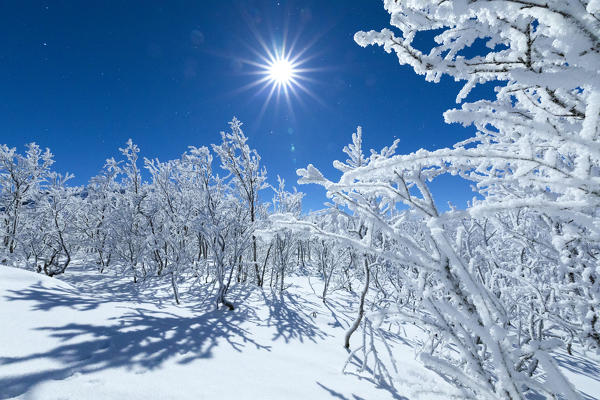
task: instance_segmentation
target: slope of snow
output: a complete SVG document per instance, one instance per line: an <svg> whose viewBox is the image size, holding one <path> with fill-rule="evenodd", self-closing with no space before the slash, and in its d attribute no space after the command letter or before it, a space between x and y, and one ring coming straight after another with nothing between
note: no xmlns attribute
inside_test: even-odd
<svg viewBox="0 0 600 400"><path fill-rule="evenodd" d="M117 398L140 399L232 399L304 399L335 398L362 399L391 399L398 395L388 388L378 387L368 380L340 373L348 354L342 346L344 330L351 316L338 312L333 308L350 299L337 296L326 307L303 281L296 283L282 295L266 290L234 291L229 295L238 307L234 312L215 310L211 300L189 290L182 306L174 305L165 287L148 287L137 293L131 293L132 284L75 268L63 277L74 284L3 266L0 270L0 320L2 324L0 347L0 398L45 399L98 399Z"/></svg>
<svg viewBox="0 0 600 400"><path fill-rule="evenodd" d="M167 286L147 281L135 292L130 282L75 266L60 280L8 267L0 268L0 398L49 400L82 399L392 399L447 399L453 391L445 382L420 366L415 360L414 349L399 335L390 333L390 340L398 357L401 381L393 388L377 383L367 375L341 373L348 354L342 346L344 332L354 315L344 310L355 309L354 298L335 292L325 305L315 294L305 278L293 278L290 287L282 294L268 290L234 288L229 296L237 306L235 311L216 310L205 286L182 288L183 305L178 306L173 303ZM581 369L574 363L564 363L588 399L600 398L600 376L597 364L581 357ZM361 336L358 331L353 338L353 346L360 344Z"/></svg>

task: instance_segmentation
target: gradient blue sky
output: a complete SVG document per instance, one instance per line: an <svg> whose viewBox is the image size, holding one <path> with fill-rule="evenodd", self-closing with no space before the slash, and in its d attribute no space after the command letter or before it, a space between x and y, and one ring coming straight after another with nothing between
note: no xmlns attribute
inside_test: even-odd
<svg viewBox="0 0 600 400"><path fill-rule="evenodd" d="M2 49L0 55L0 113L2 123L0 142L20 148L33 141L52 150L56 158L55 170L75 173L74 184L83 184L101 169L106 158L116 156L128 137L140 146L142 156L166 160L178 157L190 145L207 145L220 141L219 133L235 115L242 121L251 146L257 149L268 171L271 184L279 173L289 185L296 185L296 169L313 162L330 179L339 176L331 166L333 159L343 159L342 147L348 142L357 125L363 125L365 147L379 149L400 137L399 152L406 153L422 147L432 149L447 146L472 134L473 130L444 124L441 112L455 105L454 100L460 84L446 79L440 84L429 83L379 48L361 48L352 40L355 31L389 27L389 17L379 0L235 1L16 1L0 3ZM291 98L291 106L272 100L259 116L268 94L255 89L239 90L256 79L256 68L243 60L260 61L254 51L262 52L260 37L274 49L279 48L287 33L288 43L297 37L297 51L306 48L304 67L312 70L305 85L314 98L301 91ZM433 186L438 199L451 200L461 207L473 194L466 183L447 178ZM325 193L315 186L297 186L309 195L305 202L305 210L321 208ZM431 39L423 37L423 47Z"/></svg>

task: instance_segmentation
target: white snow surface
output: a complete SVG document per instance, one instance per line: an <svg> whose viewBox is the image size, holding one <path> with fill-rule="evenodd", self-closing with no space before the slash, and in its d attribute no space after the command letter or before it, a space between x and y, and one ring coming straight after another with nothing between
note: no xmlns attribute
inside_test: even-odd
<svg viewBox="0 0 600 400"><path fill-rule="evenodd" d="M336 291L325 305L314 291L306 278L293 278L284 294L245 286L234 287L228 296L238 306L233 312L215 309L211 296L199 287L182 290L183 304L176 306L169 295L168 286L150 281L138 285L139 290L132 292L132 282L74 265L60 280L0 265L0 399L78 400L83 399L262 399L448 399L457 393L440 378L422 367L415 359L415 351L409 339L416 329L406 326L399 335L394 328L389 337L399 364L399 377L393 388L379 385L367 374L341 373L348 354L342 346L344 333L353 316L356 298ZM558 360L566 375L586 399L600 399L600 363L577 353L571 360L559 355ZM353 347L360 345L361 333L357 332L353 338ZM318 294L318 285L311 281Z"/></svg>

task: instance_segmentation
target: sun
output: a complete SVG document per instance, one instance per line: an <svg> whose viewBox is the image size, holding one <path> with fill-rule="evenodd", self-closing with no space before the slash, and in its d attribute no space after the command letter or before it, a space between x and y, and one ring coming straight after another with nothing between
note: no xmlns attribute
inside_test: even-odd
<svg viewBox="0 0 600 400"><path fill-rule="evenodd" d="M245 73L254 77L250 82L238 88L235 92L254 91L252 99L263 97L264 101L256 119L261 120L269 105L273 102L277 108L282 101L287 103L289 115L294 119L294 113L292 105L293 100L304 106L301 94L307 95L324 106L322 100L310 89L309 84L318 84L317 80L311 75L323 70L324 68L308 67L309 62L315 58L317 54L309 54L315 40L304 45L298 50L298 36L288 44L286 33L281 40L271 40L274 44L270 45L256 32L255 37L259 46L247 45L254 57L237 59L241 64L251 66Z"/></svg>
<svg viewBox="0 0 600 400"><path fill-rule="evenodd" d="M269 80L273 83L279 85L285 86L289 86L297 76L297 72L292 62L287 58L279 58L274 60L268 65L267 72Z"/></svg>
<svg viewBox="0 0 600 400"><path fill-rule="evenodd" d="M288 106L288 110L293 114L292 105L292 96L300 101L299 92L302 92L314 98L315 96L308 88L305 84L309 82L315 82L307 74L311 73L314 69L306 68L305 64L311 57L304 57L304 51L293 54L293 49L287 49L284 47L277 49L270 49L263 43L264 53L254 52L258 56L258 60L247 60L246 63L257 68L251 73L258 78L241 88L241 90L256 89L255 96L259 96L263 93L267 93L262 107L259 114L260 119L273 98L278 105L280 99L284 99Z"/></svg>

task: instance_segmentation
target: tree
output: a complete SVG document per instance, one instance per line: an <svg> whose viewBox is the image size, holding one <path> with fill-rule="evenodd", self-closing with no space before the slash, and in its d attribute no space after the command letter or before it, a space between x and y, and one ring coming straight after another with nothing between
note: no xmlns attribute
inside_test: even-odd
<svg viewBox="0 0 600 400"><path fill-rule="evenodd" d="M251 227L248 209L243 204L243 200L235 195L239 193L233 190L224 179L212 174L212 155L206 147L197 148L191 147L189 154L184 155L185 162L188 166L187 169L194 178L195 186L199 191L196 205L197 215L192 221L191 228L203 238L209 250L211 271L218 286L216 300L217 306L222 305L233 311L236 306L226 298L232 279L235 268L242 260L243 254L248 251L251 241L250 231Z"/></svg>
<svg viewBox="0 0 600 400"><path fill-rule="evenodd" d="M125 158L123 165L119 167L122 176L115 200L115 217L111 234L114 239L115 246L114 251L125 268L132 272L134 284L138 279L138 269L143 263L148 244L146 240L147 234L147 221L143 211L144 205L148 192L142 185L141 175L137 165L139 148L129 139L125 147L119 149Z"/></svg>
<svg viewBox="0 0 600 400"><path fill-rule="evenodd" d="M66 186L66 182L74 176L66 173L64 176L52 171L49 175L49 183L47 189L47 194L39 199L40 204L35 206L41 210L40 219L44 223L39 228L46 231L47 253L43 260L43 270L45 274L52 277L64 273L71 262L73 249L78 241L75 223L78 210L81 200L79 195L80 189Z"/></svg>
<svg viewBox="0 0 600 400"><path fill-rule="evenodd" d="M115 246L112 228L115 223L115 208L120 189L120 187L116 180L121 171L117 163L114 159L108 159L102 172L97 176L92 178L86 189L86 198L83 205L83 209L77 219L78 228L86 239L87 247L91 252L96 253L97 257L96 263L101 274L111 263Z"/></svg>
<svg viewBox="0 0 600 400"><path fill-rule="evenodd" d="M389 170L406 165L421 165L425 168L459 175L474 182L486 200L474 203L469 212L474 217L490 217L495 213L524 208L543 216L551 232L549 243L560 256L555 267L561 267L563 284L573 287L571 295L587 311L580 313L578 324L584 326L586 339L596 347L600 346L600 311L596 305L600 299L600 277L596 274L600 227L597 223L600 200L600 70L600 11L596 1L559 1L507 0L491 3L487 1L445 1L439 4L433 1L423 0L412 2L384 2L393 23L403 34L399 38L390 30L358 32L354 39L361 45L377 44L396 53L401 64L407 64L431 81L438 82L444 74L466 83L457 96L457 102L462 102L476 85L493 81L497 84L495 98L463 103L460 109L449 110L444 114L447 122L476 126L477 136L449 148L433 152L423 151L397 158L383 167ZM435 39L436 43L427 54L412 45L418 32L441 30ZM467 48L478 49L477 43L485 41L488 50L471 57L462 54Z"/></svg>
<svg viewBox="0 0 600 400"><path fill-rule="evenodd" d="M279 280L279 287L282 292L285 288L284 281L287 271L291 265L293 250L297 241L296 235L290 229L284 229L276 232L271 244L274 250L273 263L276 271L272 271L271 276L271 286L273 283L273 272L276 273L275 286ZM303 194L298 192L294 187L294 192L289 192L285 190L285 180L278 176L278 187L273 189L275 193L273 200L273 211L276 213L290 214L299 217L302 210L302 202ZM263 270L260 276L264 275L264 270L265 266L263 266Z"/></svg>
<svg viewBox="0 0 600 400"><path fill-rule="evenodd" d="M222 144L212 146L215 153L219 156L221 163L221 167L228 172L232 178L241 198L245 200L249 210L250 220L251 224L255 224L258 210L259 200L258 196L259 191L267 187L266 182L266 169L260 166L260 157L256 151L250 148L247 144L247 138L244 134L241 128L242 124L238 119L234 117L230 124L231 133L221 132ZM263 283L257 259L257 241L256 236L252 233L252 261L254 266L257 284L262 287Z"/></svg>
<svg viewBox="0 0 600 400"><path fill-rule="evenodd" d="M24 155L18 154L15 148L9 148L5 145L0 145L0 209L2 221L2 245L7 257L15 252L17 244L16 238L19 234L22 220L22 212L24 207L31 207L42 185L48 177L53 160L53 155L47 148L44 152L36 143L30 143Z"/></svg>

